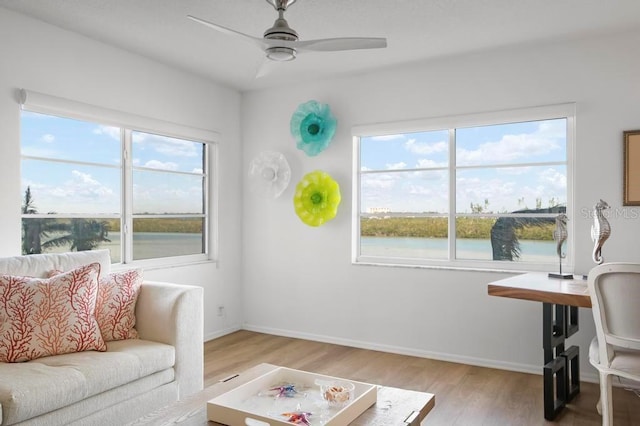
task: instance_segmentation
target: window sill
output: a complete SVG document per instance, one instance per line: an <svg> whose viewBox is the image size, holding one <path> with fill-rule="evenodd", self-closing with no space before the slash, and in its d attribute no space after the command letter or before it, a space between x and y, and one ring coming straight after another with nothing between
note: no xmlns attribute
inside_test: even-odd
<svg viewBox="0 0 640 426"><path fill-rule="evenodd" d="M495 273L514 274L534 272L557 272L557 265L553 266L542 264L519 264L509 268L499 267L503 265L488 265L484 262L466 262L463 264L460 262L456 263L444 261L440 264L432 264L406 263L404 264L387 262L381 259L367 259L352 261L352 265L357 266L389 267L396 268L426 269L437 270L446 270L466 272L480 272ZM570 273L573 268L563 265L563 271Z"/></svg>
<svg viewBox="0 0 640 426"><path fill-rule="evenodd" d="M191 256L189 259L177 260L181 258L165 258L135 261L128 263L122 263L112 264L112 271L119 271L137 268L141 268L148 271L166 269L188 267L206 264L212 264L217 268L217 260L207 258L203 256L200 258L193 258L196 256Z"/></svg>

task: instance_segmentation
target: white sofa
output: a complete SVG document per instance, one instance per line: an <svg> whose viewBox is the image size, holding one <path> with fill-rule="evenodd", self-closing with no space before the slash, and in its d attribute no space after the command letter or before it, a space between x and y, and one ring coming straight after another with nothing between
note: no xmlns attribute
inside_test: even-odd
<svg viewBox="0 0 640 426"><path fill-rule="evenodd" d="M203 386L203 291L201 287L144 281L139 294L135 310L138 339L107 342L107 352L90 351L51 356L18 363L0 363L0 425L111 425L124 424L179 399L201 390ZM110 258L107 249L83 252L22 256L0 259L0 274L44 277L53 270L65 271L91 263L100 262L102 274L110 272Z"/></svg>

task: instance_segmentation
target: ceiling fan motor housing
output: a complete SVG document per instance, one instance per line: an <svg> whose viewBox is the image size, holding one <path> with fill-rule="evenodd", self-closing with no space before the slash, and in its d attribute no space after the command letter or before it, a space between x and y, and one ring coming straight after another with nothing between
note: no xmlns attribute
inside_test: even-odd
<svg viewBox="0 0 640 426"><path fill-rule="evenodd" d="M298 35L296 31L291 28L286 20L282 16L276 19L272 27L266 30L264 34L264 38L269 39L275 39L291 41L298 41Z"/></svg>
<svg viewBox="0 0 640 426"><path fill-rule="evenodd" d="M283 15L283 10L279 11L280 17L276 19L273 26L265 31L264 35L264 39L289 41L294 42L298 40L298 35L296 31L292 29L282 15ZM295 59L296 55L296 51L294 48L286 46L275 46L266 49L266 56L270 59L277 61L289 61Z"/></svg>

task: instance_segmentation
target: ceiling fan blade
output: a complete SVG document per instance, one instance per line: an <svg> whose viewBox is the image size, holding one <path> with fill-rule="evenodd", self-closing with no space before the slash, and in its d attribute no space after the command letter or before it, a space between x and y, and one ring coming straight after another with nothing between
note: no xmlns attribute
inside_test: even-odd
<svg viewBox="0 0 640 426"><path fill-rule="evenodd" d="M262 38L257 38L247 34L230 29L208 21L195 17L191 15L187 15L187 18L204 25L214 29L224 34L234 36L240 36L245 40L250 42L262 49L269 47Z"/></svg>
<svg viewBox="0 0 640 426"><path fill-rule="evenodd" d="M387 47L387 43L386 38L372 38L353 37L349 38L339 38L321 39L304 41L300 41L292 43L292 47L311 51L325 51L323 52L365 49L374 49Z"/></svg>
<svg viewBox="0 0 640 426"><path fill-rule="evenodd" d="M256 70L255 77L256 80L265 77L274 73L281 62L270 60L265 56Z"/></svg>

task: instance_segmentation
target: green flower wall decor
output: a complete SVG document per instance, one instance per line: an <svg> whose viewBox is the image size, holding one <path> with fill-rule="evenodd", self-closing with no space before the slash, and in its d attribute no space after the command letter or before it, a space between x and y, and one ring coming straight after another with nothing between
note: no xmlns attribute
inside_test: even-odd
<svg viewBox="0 0 640 426"><path fill-rule="evenodd" d="M310 226L317 227L332 219L336 216L338 206L341 200L340 188L338 184L328 173L318 170L309 173L304 176L297 185L293 199L295 212L304 223Z"/></svg>

